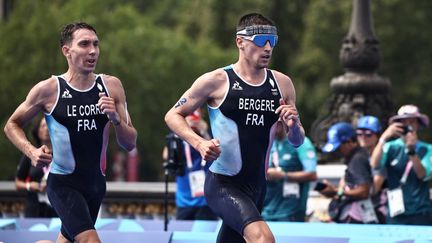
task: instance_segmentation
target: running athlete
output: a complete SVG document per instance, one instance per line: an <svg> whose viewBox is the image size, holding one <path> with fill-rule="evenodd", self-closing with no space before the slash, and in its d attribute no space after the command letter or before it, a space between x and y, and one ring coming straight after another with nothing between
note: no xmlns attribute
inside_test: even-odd
<svg viewBox="0 0 432 243"><path fill-rule="evenodd" d="M213 161L205 181L205 195L209 206L223 221L218 237L217 242L275 242L274 236L261 216L266 185L265 175L270 148L273 138L276 122L282 122L290 143L296 147L302 145L304 138L304 133L295 104L295 90L290 78L280 72L268 69L273 49L277 41L277 30L272 21L260 14L252 13L241 17L238 26L235 40L239 51L239 57L237 62L224 68L220 68L200 76L173 107L166 113L165 120L170 129L194 147L206 161ZM214 138L209 140L199 136L188 126L185 117L206 102L207 102L211 127Z"/></svg>
<svg viewBox="0 0 432 243"><path fill-rule="evenodd" d="M99 43L95 28L85 23L73 23L65 26L61 34L60 42L61 50L68 63L68 71L60 76L53 76L36 84L29 92L24 102L19 105L6 124L4 130L7 136L15 146L31 159L33 166L46 166L51 163L51 168L47 183L48 198L62 221L61 231L56 242L101 242L94 228L99 208L106 191L105 176L106 151L108 142L110 126L114 126L118 144L127 150L132 150L136 144L137 133L133 126L127 110L125 93L120 80L113 76L94 73L100 52ZM52 152L44 145L36 147L30 143L23 130L25 125L40 112L44 112L48 127L53 150Z"/></svg>

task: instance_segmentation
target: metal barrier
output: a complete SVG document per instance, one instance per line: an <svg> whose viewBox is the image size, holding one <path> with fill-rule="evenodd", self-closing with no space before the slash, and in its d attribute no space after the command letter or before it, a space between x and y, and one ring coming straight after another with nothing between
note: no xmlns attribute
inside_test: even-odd
<svg viewBox="0 0 432 243"><path fill-rule="evenodd" d="M107 192L100 211L100 217L151 219L159 219L163 217L165 190L165 182L107 182ZM26 198L26 191L17 191L13 181L0 181L0 212L3 218L12 217L23 217ZM335 182L343 175L345 169L345 165L320 165L316 167L319 180L326 179ZM329 200L323 198L316 192L311 189L309 197L310 202L308 211L322 212L318 214L324 214ZM175 182L170 182L168 186L168 213L171 218L175 216ZM325 215L319 218L325 217Z"/></svg>

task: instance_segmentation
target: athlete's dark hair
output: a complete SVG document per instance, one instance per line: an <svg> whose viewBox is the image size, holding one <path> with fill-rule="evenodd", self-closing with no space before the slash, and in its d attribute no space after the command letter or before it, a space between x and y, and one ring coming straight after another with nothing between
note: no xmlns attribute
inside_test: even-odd
<svg viewBox="0 0 432 243"><path fill-rule="evenodd" d="M270 19L258 13L250 13L241 17L238 24L237 29L238 30L244 29L245 27L255 25L266 25L275 26L274 22Z"/></svg>
<svg viewBox="0 0 432 243"><path fill-rule="evenodd" d="M92 31L95 33L97 33L95 29L95 28L88 24L83 22L77 22L75 23L67 24L63 29L61 32L60 43L60 47L71 42L73 38L73 33L78 30L81 29L87 29Z"/></svg>

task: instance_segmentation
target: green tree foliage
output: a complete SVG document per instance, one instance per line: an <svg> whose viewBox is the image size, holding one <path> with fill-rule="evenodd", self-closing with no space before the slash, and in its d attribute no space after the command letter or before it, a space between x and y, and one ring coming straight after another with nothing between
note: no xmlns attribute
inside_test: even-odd
<svg viewBox="0 0 432 243"><path fill-rule="evenodd" d="M429 13L432 8L432 2L424 0L414 2L399 0L379 0L371 2L373 21L376 36L380 42L381 66L377 73L388 78L392 81L391 97L395 104L395 114L398 107L404 104L417 104L425 114L432 115L431 94L426 91L432 82L431 70L432 60L432 49L429 44L432 33L432 29L428 27L432 17ZM322 1L311 1L304 16L305 28L301 37L301 49L298 60L294 62L294 69L291 74L294 78L297 91L298 102L303 115L303 121L307 116L305 124L308 129L311 122L322 112L328 112L320 108L325 108L322 103L330 93L329 84L331 78L343 74L343 70L338 58L342 39L348 32L351 17L352 1L340 1L324 0ZM430 128L421 134L422 138L431 141Z"/></svg>
<svg viewBox="0 0 432 243"><path fill-rule="evenodd" d="M235 50L222 50L210 40L196 41L185 33L176 30L175 26L170 27L154 23L159 21L143 14L132 4L119 4L114 6L103 1L90 1L82 0L53 5L46 1L35 3L27 1L19 1L9 21L0 24L0 34L2 38L0 49L0 56L4 58L0 64L1 76L1 100L6 106L1 110L2 124L24 98L31 87L39 80L47 78L52 74L60 74L66 71L66 62L60 51L58 42L60 26L73 21L86 21L96 27L101 45L101 55L96 72L111 74L121 78L127 94L128 107L135 126L139 132L138 145L142 162L141 176L149 180L157 179L161 168L161 152L165 142L164 138L168 131L162 119L165 113L200 74L234 61ZM1 136L0 143L5 150L0 153L11 160L1 172L1 178L12 178L20 153L6 140L5 136ZM112 153L118 146L110 145Z"/></svg>
<svg viewBox="0 0 432 243"><path fill-rule="evenodd" d="M332 77L342 75L344 71L338 60L343 37L347 34L351 18L352 1L318 0L292 0L288 1L244 0L233 1L207 0L180 1L176 0L128 0L124 1L108 0L50 0L28 1L15 1L13 12L7 20L0 22L0 101L2 105L0 120L2 125L36 82L66 71L67 65L58 45L59 31L64 24L76 21L84 21L96 26L101 43L101 55L96 72L114 75L122 80L127 96L129 112L139 133L138 144L141 160L141 180L155 180L161 177L161 152L168 129L163 121L164 114L200 74L237 61L237 50L234 43L235 27L240 16L249 12L259 12L271 17L278 25L279 42L274 51L272 67L285 73L291 77L296 87L297 103L306 131L321 112L326 112L323 105L330 94L329 83ZM432 19L432 2L428 0L407 1L401 0L375 0L371 2L376 36L379 40L382 57L380 74L392 79L392 96L396 106L406 103L418 104L424 113L432 114L432 95L426 92L432 82L432 48L429 44L432 31L428 26ZM4 136L0 136L0 153L4 159L0 179L9 179L13 177L20 154ZM110 153L118 149L113 135L110 146Z"/></svg>

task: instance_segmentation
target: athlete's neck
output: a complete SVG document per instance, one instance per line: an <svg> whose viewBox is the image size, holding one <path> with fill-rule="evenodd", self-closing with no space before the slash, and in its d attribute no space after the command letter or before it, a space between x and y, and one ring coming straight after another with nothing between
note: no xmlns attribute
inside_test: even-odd
<svg viewBox="0 0 432 243"><path fill-rule="evenodd" d="M91 72L92 73L87 73L73 72L72 70L68 70L63 76L68 83L74 87L80 89L86 89L92 86L95 80L95 74Z"/></svg>
<svg viewBox="0 0 432 243"><path fill-rule="evenodd" d="M257 68L253 67L250 65L245 64L239 61L233 65L233 67L237 74L239 74L246 81L253 84L258 84L262 82L266 74L265 72L265 68Z"/></svg>

